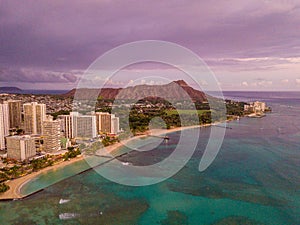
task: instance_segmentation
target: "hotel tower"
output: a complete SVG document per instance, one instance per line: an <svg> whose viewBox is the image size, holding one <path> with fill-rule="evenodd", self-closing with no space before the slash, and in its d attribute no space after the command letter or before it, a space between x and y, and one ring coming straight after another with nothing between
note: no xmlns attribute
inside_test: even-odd
<svg viewBox="0 0 300 225"><path fill-rule="evenodd" d="M20 100L8 100L7 102L9 110L9 124L10 128L20 128L21 126L22 119L21 117L21 113L22 109L21 102Z"/></svg>
<svg viewBox="0 0 300 225"><path fill-rule="evenodd" d="M42 129L43 121L45 120L46 116L46 105L44 104L39 104L35 102L30 102L32 103L27 103L23 105L24 119L24 129L26 134L42 134Z"/></svg>
<svg viewBox="0 0 300 225"><path fill-rule="evenodd" d="M51 116L47 116L45 120L43 122L43 133L42 135L43 139L44 151L48 153L53 153L58 151L61 149L61 145L60 138L61 138L60 131L60 122L57 120L53 120L53 117Z"/></svg>
<svg viewBox="0 0 300 225"><path fill-rule="evenodd" d="M6 103L2 103L4 104L0 104L0 149L5 149L5 137L9 135L9 115L8 104Z"/></svg>

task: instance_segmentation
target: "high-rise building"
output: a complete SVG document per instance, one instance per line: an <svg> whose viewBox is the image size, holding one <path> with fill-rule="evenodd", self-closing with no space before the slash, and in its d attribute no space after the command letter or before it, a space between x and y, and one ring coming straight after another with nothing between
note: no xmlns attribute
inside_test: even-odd
<svg viewBox="0 0 300 225"><path fill-rule="evenodd" d="M74 125L75 131L75 137L80 138L93 138L97 136L96 127L96 117L92 115L79 115L81 116L76 116L74 117L75 123L75 127Z"/></svg>
<svg viewBox="0 0 300 225"><path fill-rule="evenodd" d="M46 116L46 105L44 104L37 104L36 107L36 128L37 132L35 133L40 134L42 134L42 129L43 121L45 120Z"/></svg>
<svg viewBox="0 0 300 225"><path fill-rule="evenodd" d="M104 133L117 134L119 131L119 118L114 115L115 114L110 114L106 112L96 112L95 114L96 118L96 122L97 130L98 133Z"/></svg>
<svg viewBox="0 0 300 225"><path fill-rule="evenodd" d="M265 102L261 102L257 101L253 103L253 104L255 111L259 111L257 112L261 111L259 112L264 112L266 108L266 106Z"/></svg>
<svg viewBox="0 0 300 225"><path fill-rule="evenodd" d="M42 132L43 141L44 151L48 153L53 153L58 151L61 149L60 134L60 122L57 120L53 120L53 117L51 116L47 116L45 120L43 122L43 130L42 128L43 134Z"/></svg>
<svg viewBox="0 0 300 225"><path fill-rule="evenodd" d="M6 138L7 140L7 157L10 158L18 160L24 160L32 157L36 155L35 139L32 137L28 135L23 135L25 136L10 136Z"/></svg>
<svg viewBox="0 0 300 225"><path fill-rule="evenodd" d="M111 134L118 134L119 132L119 117L115 117L114 113L113 115L112 113L111 120Z"/></svg>
<svg viewBox="0 0 300 225"><path fill-rule="evenodd" d="M58 116L58 120L60 123L60 129L62 133L63 133L66 138L71 139L75 138L74 130L73 126L74 122L73 116L69 115L60 115Z"/></svg>
<svg viewBox="0 0 300 225"><path fill-rule="evenodd" d="M4 104L0 104L0 149L5 149L5 137L9 135L9 113L8 104L6 103L2 103Z"/></svg>
<svg viewBox="0 0 300 225"><path fill-rule="evenodd" d="M93 115L81 115L77 112L71 112L70 115L61 115L57 118L62 122L60 122L61 126L61 130L63 131L65 137L69 139L78 138L93 138L97 136L96 123L96 117Z"/></svg>
<svg viewBox="0 0 300 225"><path fill-rule="evenodd" d="M95 114L96 118L96 122L97 130L98 133L110 133L111 131L111 114L110 114L106 112L96 112Z"/></svg>
<svg viewBox="0 0 300 225"><path fill-rule="evenodd" d="M9 109L9 120L10 128L20 128L21 126L22 119L21 114L22 109L21 102L20 100L8 100L7 102Z"/></svg>
<svg viewBox="0 0 300 225"><path fill-rule="evenodd" d="M254 101L256 102L252 102L249 104L245 104L244 107L244 111L252 112L255 113L259 114L265 112L267 107L266 108L266 103L264 102Z"/></svg>
<svg viewBox="0 0 300 225"><path fill-rule="evenodd" d="M23 105L24 117L24 125L25 133L28 134L42 134L42 124L46 117L46 105L44 104L39 104L35 102L30 102L32 103L27 103Z"/></svg>

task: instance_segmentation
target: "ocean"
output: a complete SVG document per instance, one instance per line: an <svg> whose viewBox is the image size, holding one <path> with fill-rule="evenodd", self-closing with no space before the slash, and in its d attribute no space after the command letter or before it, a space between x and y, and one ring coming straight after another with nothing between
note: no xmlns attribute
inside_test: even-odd
<svg viewBox="0 0 300 225"><path fill-rule="evenodd" d="M195 152L189 161L177 174L162 182L148 186L136 187L126 186L112 182L99 175L100 170L107 170L104 165L100 168L77 174L89 167L87 163L83 161L38 177L25 185L22 189L22 193L30 193L43 187L42 191L20 201L0 202L0 224L151 224L167 224L226 225L235 224L250 225L254 224L277 225L300 225L300 116L300 92L224 92L226 98L245 101L258 100L266 101L273 111L262 118L243 118L226 124L232 129L227 129L222 146L215 160L205 171L199 172L198 167L210 133L211 128L201 128L200 137ZM144 166L161 161L172 153L177 145L180 137L180 132L169 133L169 142L161 144L151 151L131 152L119 159L130 164ZM182 155L189 147L192 136L187 135L182 146ZM110 168L112 174L120 168ZM127 152L128 148L124 147L119 152ZM129 174L121 179L131 179Z"/></svg>

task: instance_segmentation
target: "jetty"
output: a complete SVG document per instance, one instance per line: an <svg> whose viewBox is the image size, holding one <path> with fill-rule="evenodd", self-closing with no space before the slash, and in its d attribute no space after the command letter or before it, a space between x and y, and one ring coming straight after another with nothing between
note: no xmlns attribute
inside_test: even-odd
<svg viewBox="0 0 300 225"><path fill-rule="evenodd" d="M213 126L218 127L226 129L234 129L231 127L219 125L215 125Z"/></svg>
<svg viewBox="0 0 300 225"><path fill-rule="evenodd" d="M167 135L165 136L159 136L153 135L149 135L147 136L152 137L161 138L165 140L169 140L170 139Z"/></svg>

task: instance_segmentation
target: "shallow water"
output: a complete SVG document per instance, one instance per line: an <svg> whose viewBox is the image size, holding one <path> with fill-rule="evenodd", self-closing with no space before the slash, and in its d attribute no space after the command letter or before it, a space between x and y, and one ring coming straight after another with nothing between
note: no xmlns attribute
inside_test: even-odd
<svg viewBox="0 0 300 225"><path fill-rule="evenodd" d="M300 224L299 216L300 212L300 154L299 150L300 142L300 101L284 99L270 99L274 112L261 119L244 118L227 124L234 129L228 129L221 149L212 165L201 174L198 170L199 163L206 145L210 128L202 128L198 146L193 156L185 166L177 174L163 182L154 185L142 187L131 187L113 183L100 176L97 172L108 169L105 166L70 177L68 177L89 167L84 161L39 177L23 187L22 192L29 193L39 188L44 188L44 190L22 201L0 202L0 218L1 224L196 224L246 224L291 225ZM134 165L148 165L162 160L171 154L178 141L179 133L169 134L170 140L168 144L162 144L152 151L137 152L133 151L120 159L125 162L129 162ZM194 137L187 136L182 152L188 147L189 139ZM54 180L68 178L50 186ZM110 168L110 173L116 172L119 168ZM129 174L121 179L129 179ZM122 152L129 151L125 147Z"/></svg>

